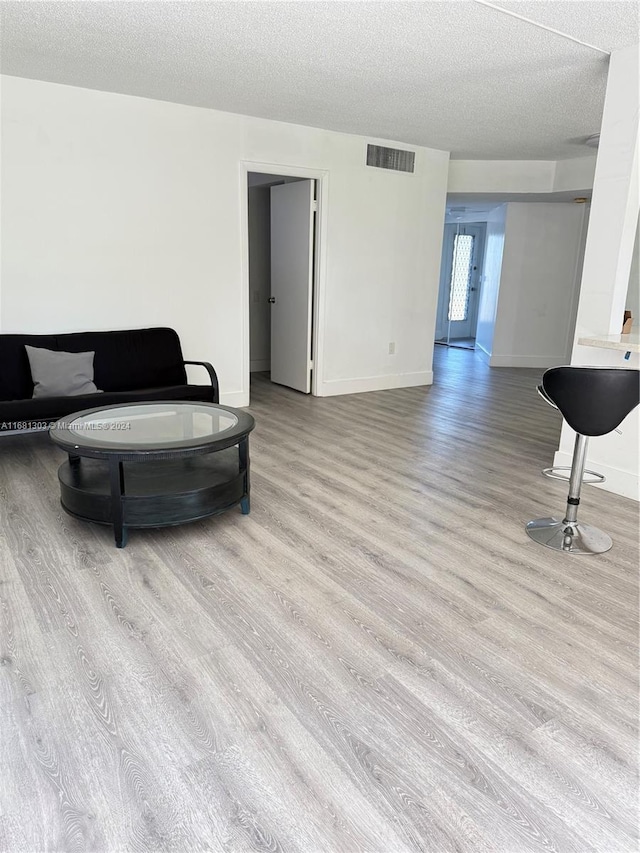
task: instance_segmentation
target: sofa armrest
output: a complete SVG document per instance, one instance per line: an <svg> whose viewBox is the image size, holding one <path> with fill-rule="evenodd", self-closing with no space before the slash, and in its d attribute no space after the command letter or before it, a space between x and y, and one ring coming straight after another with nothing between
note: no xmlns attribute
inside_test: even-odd
<svg viewBox="0 0 640 853"><path fill-rule="evenodd" d="M219 387L217 375L215 370L209 362L199 361L184 360L184 365L189 365L204 366L208 373L213 390L213 399L215 403L219 403Z"/></svg>

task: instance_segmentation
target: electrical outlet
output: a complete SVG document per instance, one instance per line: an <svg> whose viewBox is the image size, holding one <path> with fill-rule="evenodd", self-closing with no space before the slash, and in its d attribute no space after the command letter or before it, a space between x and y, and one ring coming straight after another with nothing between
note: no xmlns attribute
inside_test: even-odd
<svg viewBox="0 0 640 853"><path fill-rule="evenodd" d="M396 346L395 342L389 342L388 348L388 352L390 355L394 355L395 353Z"/></svg>

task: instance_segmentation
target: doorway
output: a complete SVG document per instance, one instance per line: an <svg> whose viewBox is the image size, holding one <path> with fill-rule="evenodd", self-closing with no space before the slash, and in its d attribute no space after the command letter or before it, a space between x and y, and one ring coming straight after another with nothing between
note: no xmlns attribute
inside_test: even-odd
<svg viewBox="0 0 640 853"><path fill-rule="evenodd" d="M458 222L445 224L438 304L436 320L435 343L440 345L474 350L475 345L483 267L486 227L486 223L462 223Z"/></svg>
<svg viewBox="0 0 640 853"><path fill-rule="evenodd" d="M315 394L314 369L317 287L318 188L319 180L300 176L247 171L249 326L249 374L260 374L261 381L267 380L306 394Z"/></svg>

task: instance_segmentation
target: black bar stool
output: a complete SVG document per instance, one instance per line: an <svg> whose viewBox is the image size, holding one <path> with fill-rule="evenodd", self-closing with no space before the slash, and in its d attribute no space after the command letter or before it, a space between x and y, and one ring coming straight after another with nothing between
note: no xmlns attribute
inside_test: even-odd
<svg viewBox="0 0 640 853"><path fill-rule="evenodd" d="M617 428L627 415L640 403L640 371L634 369L583 367L556 367L545 371L539 390L543 397L556 406L576 435L569 485L569 492L565 517L562 521L552 517L530 521L525 528L529 536L538 543L557 550L577 554L594 554L606 552L612 547L612 538L594 526L577 521L577 514L585 469L588 438L607 434Z"/></svg>

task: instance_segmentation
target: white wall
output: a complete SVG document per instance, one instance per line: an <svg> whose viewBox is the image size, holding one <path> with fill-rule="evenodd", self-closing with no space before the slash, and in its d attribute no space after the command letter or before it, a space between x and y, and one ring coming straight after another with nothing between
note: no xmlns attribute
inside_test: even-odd
<svg viewBox="0 0 640 853"><path fill-rule="evenodd" d="M490 364L494 366L547 367L568 362L572 346L575 317L579 292L579 278L585 206L571 203L516 203L506 205L505 233L500 286Z"/></svg>
<svg viewBox="0 0 640 853"><path fill-rule="evenodd" d="M639 113L640 81L638 74L640 49L637 44L612 53L611 57L594 184L576 333L577 337L598 335L619 334L626 301L640 202L639 146Z"/></svg>
<svg viewBox="0 0 640 853"><path fill-rule="evenodd" d="M574 190L589 189L593 187L597 156L595 153L584 157L557 161L555 165L553 188L554 192Z"/></svg>
<svg viewBox="0 0 640 853"><path fill-rule="evenodd" d="M485 253L483 271L483 281L480 294L480 299L476 337L476 345L487 355L491 355L492 351L501 275L505 233L505 227L506 205L501 205L490 213L487 218Z"/></svg>
<svg viewBox="0 0 640 853"><path fill-rule="evenodd" d="M555 161L508 161L452 160L449 168L448 193L477 193L481 194L500 193L536 193L553 191L553 184L556 166Z"/></svg>
<svg viewBox="0 0 640 853"><path fill-rule="evenodd" d="M242 286L246 270L244 163L322 170L329 182L325 219L324 292L320 307L322 332L319 394L330 394L427 383L432 380L432 352L449 153L416 147L416 174L393 173L365 166L366 142L365 138L168 103L5 76L2 80L2 270L0 300L2 331L59 331L167 324L179 330L186 357L210 360L219 370L223 402L240 405L248 403L249 355L248 286ZM388 341L396 341L396 355L388 355Z"/></svg>
<svg viewBox="0 0 640 853"><path fill-rule="evenodd" d="M270 369L270 306L268 302L271 290L270 261L270 186L253 185L248 191L249 275L250 303L250 371L264 371Z"/></svg>
<svg viewBox="0 0 640 853"><path fill-rule="evenodd" d="M517 160L490 161L482 160L451 160L449 169L448 192L466 194L516 194L531 193L535 194L573 191L577 193L587 191L593 186L596 161L596 153L589 153L584 156L566 160L556 161L541 160L537 161Z"/></svg>

